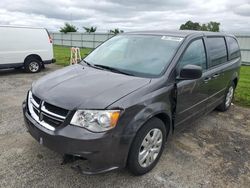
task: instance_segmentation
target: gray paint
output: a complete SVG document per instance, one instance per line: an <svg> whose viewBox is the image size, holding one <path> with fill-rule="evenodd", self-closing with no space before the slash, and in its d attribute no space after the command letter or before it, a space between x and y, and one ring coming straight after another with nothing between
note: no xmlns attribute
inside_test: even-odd
<svg viewBox="0 0 250 188"><path fill-rule="evenodd" d="M220 33L198 32L179 32L175 35L185 37L175 56L163 75L157 78L143 78L124 75L100 70L84 65L77 65L65 68L48 75L35 82L32 87L32 92L40 98L56 106L71 110L64 123L53 131L47 130L33 120L28 113L25 102L23 105L24 114L27 127L33 137L37 139L41 137L45 138L44 145L58 152L76 155L80 155L90 161L91 167L88 173L94 173L101 172L112 169L125 167L131 144L138 130L152 117L156 116L160 118L170 130L171 135L174 131L182 129L188 124L199 117L211 111L222 102L225 95L225 90L231 82L239 78L240 58L229 61L219 66L207 69L200 79L192 80L178 80L176 68L179 59L191 41L198 38L202 38L205 42L205 46L207 50L206 36L225 36ZM74 113L78 108L85 109L122 109L122 114L116 127L109 131L101 133L93 133L82 128L69 125L70 120ZM154 35L174 35L174 32L142 32L143 34ZM209 68L210 63L209 52L207 52L207 63ZM220 77L213 77L216 73ZM196 89L193 91L194 85L196 85ZM208 82L205 79L210 78ZM139 34L137 33L128 33L131 34Z"/></svg>

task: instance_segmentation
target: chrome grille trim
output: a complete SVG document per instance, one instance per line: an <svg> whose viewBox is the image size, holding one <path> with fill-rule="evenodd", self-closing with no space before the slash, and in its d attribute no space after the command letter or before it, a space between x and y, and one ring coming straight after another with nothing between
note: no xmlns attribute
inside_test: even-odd
<svg viewBox="0 0 250 188"><path fill-rule="evenodd" d="M58 121L63 122L65 121L62 119L60 119L56 117L52 116L48 114L43 111L40 112L45 116Z"/></svg>
<svg viewBox="0 0 250 188"><path fill-rule="evenodd" d="M53 131L55 130L56 129L45 122L44 121L40 121L39 118L35 112L34 113L32 102L31 102L33 98L32 99L32 95L30 91L28 97L28 108L31 115L34 119L36 121L41 125L46 128L52 131Z"/></svg>
<svg viewBox="0 0 250 188"><path fill-rule="evenodd" d="M39 108L39 104L33 99L33 97L30 99L32 104L37 108Z"/></svg>
<svg viewBox="0 0 250 188"><path fill-rule="evenodd" d="M41 106L41 111L46 113L52 116L54 116L61 119L65 120L66 118L66 117L56 114L52 112L48 111L44 105Z"/></svg>
<svg viewBox="0 0 250 188"><path fill-rule="evenodd" d="M57 121L63 123L66 118L66 117L56 114L48 110L44 105L44 101L41 101L39 105L33 98L32 93L33 92L29 91L28 96L28 109L30 113L30 114L36 122L37 122L42 126L49 130L54 131L55 131L55 127L52 126L47 123L42 119L41 121L39 117L40 116L41 118L41 115ZM38 111L38 115L34 110Z"/></svg>

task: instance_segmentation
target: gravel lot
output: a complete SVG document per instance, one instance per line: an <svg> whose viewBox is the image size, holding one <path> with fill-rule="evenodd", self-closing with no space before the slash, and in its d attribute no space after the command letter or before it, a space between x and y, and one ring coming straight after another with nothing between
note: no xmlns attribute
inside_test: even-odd
<svg viewBox="0 0 250 188"><path fill-rule="evenodd" d="M21 105L32 82L42 76L60 67L55 65L51 65L38 74L29 74L25 73L21 70L0 70L0 187L138 187L235 187L249 187L250 183L250 109L240 107L235 105L226 113L221 113L215 111L206 116L201 118L179 134L175 135L167 145L161 159L155 169L146 175L138 177L134 177L125 170L114 171L105 174L88 176L89 175L82 175L70 168L72 164L61 165L62 157L56 153L40 145L25 131L22 114Z"/></svg>

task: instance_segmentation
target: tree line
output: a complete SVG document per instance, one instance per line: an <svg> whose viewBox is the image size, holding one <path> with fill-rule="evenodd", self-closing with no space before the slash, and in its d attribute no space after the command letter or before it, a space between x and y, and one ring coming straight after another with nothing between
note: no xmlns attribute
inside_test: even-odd
<svg viewBox="0 0 250 188"><path fill-rule="evenodd" d="M197 22L192 22L190 20L183 24L182 23L179 29L182 30L197 30L204 31L219 32L220 30L220 23L218 22L211 21L208 23L203 23L201 24ZM67 23L65 23L63 27L61 27L59 31L64 33L73 32L77 32L78 30L79 29L75 26L71 24ZM97 27L90 26L92 27L83 27L86 33L95 33L97 29ZM118 29L120 28L114 28L116 29L108 30L108 33L115 34L123 33L125 31Z"/></svg>
<svg viewBox="0 0 250 188"><path fill-rule="evenodd" d="M71 24L67 23L65 23L63 27L61 27L59 31L66 34L66 33L71 32L77 32L78 30L79 29L75 26ZM92 27L83 27L83 29L84 29L86 33L95 33L97 29L97 27L90 26ZM116 34L123 33L124 31L117 28L107 31L112 34Z"/></svg>
<svg viewBox="0 0 250 188"><path fill-rule="evenodd" d="M197 22L193 22L189 20L190 21L187 21L184 25L183 23L180 27L180 30L195 30L204 31L219 32L220 30L219 25L220 27L220 23L219 22L209 21L211 22L204 24L206 23L201 24Z"/></svg>

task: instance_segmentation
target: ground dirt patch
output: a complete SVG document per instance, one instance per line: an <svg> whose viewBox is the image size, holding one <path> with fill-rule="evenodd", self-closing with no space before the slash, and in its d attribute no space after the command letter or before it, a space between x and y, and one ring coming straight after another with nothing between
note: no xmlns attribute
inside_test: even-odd
<svg viewBox="0 0 250 188"><path fill-rule="evenodd" d="M44 75L62 67L54 65L50 65L44 70L37 74L27 74L20 70L0 70L0 187L137 187L189 187L193 188L200 187L249 187L250 183L250 109L233 105L229 111L224 113L215 111L201 118L189 126L183 131L175 135L166 146L165 150L158 164L154 170L144 176L134 177L125 170L121 170L99 175L89 176L80 174L70 168L70 165L61 165L61 156L58 154L40 145L25 131L23 121L21 105L32 82Z"/></svg>

